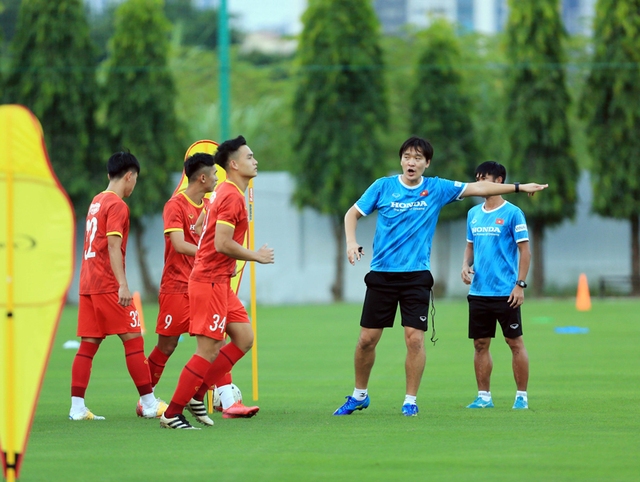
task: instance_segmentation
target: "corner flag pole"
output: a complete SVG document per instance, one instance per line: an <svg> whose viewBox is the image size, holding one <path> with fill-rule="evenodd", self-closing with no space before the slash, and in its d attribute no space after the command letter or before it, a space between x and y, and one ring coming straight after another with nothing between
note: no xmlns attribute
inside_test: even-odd
<svg viewBox="0 0 640 482"><path fill-rule="evenodd" d="M221 141L229 140L230 132L230 41L227 7L227 0L220 0L218 11L218 46L219 68L219 100L220 108L219 112L220 118L220 137Z"/></svg>
<svg viewBox="0 0 640 482"><path fill-rule="evenodd" d="M7 210L6 214L7 218L7 239L6 243L7 259L7 297L5 335L5 372L7 393L6 394L6 409L7 439L5 456L6 470L6 481L14 482L16 478L17 460L18 454L16 450L15 406L15 361L14 338L15 338L13 313L14 309L14 230L13 207L14 196L13 173L10 169L7 173Z"/></svg>
<svg viewBox="0 0 640 482"><path fill-rule="evenodd" d="M258 338L257 325L256 302L256 289L255 262L250 262L250 303L251 321L254 334L254 345L252 349L252 378L253 400L258 400ZM248 186L249 196L249 249L253 251L255 249L254 238L254 200L253 179L251 179Z"/></svg>

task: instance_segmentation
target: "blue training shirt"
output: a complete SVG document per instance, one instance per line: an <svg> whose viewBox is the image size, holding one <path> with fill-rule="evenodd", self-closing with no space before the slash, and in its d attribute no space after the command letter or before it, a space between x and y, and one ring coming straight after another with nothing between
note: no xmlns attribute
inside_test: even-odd
<svg viewBox="0 0 640 482"><path fill-rule="evenodd" d="M475 206L469 210L467 218L467 241L473 243L474 265L474 274L469 294L479 296L509 296L517 280L518 270L518 252L517 243L529 240L528 231L524 214L521 209L506 201L499 207L489 211L485 209L484 203Z"/></svg>
<svg viewBox="0 0 640 482"><path fill-rule="evenodd" d="M466 183L441 179L437 177L424 177L418 186L409 186L403 183L400 175L377 179L356 202L355 207L364 216L371 214L375 210L379 210L373 244L373 255L371 263L371 270L385 272L407 272L429 270L431 246L439 213L443 206L459 199L466 187Z"/></svg>

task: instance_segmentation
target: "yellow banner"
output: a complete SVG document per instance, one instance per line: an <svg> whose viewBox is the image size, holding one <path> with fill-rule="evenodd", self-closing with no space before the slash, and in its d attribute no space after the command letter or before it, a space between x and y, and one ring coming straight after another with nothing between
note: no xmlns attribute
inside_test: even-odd
<svg viewBox="0 0 640 482"><path fill-rule="evenodd" d="M2 310L0 325L0 444L5 477L11 481L18 476L43 378L60 316L73 275L75 240L75 223L73 209L65 192L54 174L46 151L42 128L36 117L24 107L16 105L2 105L0 109L0 215L0 275L3 285L0 289L0 303Z"/></svg>

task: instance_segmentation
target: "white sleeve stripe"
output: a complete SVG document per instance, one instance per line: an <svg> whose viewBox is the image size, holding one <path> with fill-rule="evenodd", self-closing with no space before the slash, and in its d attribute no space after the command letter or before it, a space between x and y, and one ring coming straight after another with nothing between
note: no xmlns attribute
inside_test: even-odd
<svg viewBox="0 0 640 482"><path fill-rule="evenodd" d="M458 196L456 199L457 200L462 200L463 198L461 197L464 192L466 189L468 185L468 183L464 183L463 186L463 187Z"/></svg>

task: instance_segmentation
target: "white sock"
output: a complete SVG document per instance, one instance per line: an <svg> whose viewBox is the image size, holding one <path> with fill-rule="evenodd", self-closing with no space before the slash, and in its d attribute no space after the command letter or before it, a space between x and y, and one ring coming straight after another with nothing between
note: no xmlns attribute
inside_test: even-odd
<svg viewBox="0 0 640 482"><path fill-rule="evenodd" d="M78 413L76 412L81 412L84 410L85 406L85 402L84 398L72 396L71 399L71 412Z"/></svg>
<svg viewBox="0 0 640 482"><path fill-rule="evenodd" d="M492 396L490 391L478 391L478 397L480 397L483 401L487 401L491 400Z"/></svg>
<svg viewBox="0 0 640 482"><path fill-rule="evenodd" d="M232 406L235 402L232 390L231 391L231 386L232 385L228 384L217 388L223 410L228 408Z"/></svg>
<svg viewBox="0 0 640 482"><path fill-rule="evenodd" d="M405 397L404 404L410 404L415 405L417 396L412 396L407 394Z"/></svg>
<svg viewBox="0 0 640 482"><path fill-rule="evenodd" d="M524 401L528 401L527 395L527 391L517 391L516 394L516 398L519 397L523 397Z"/></svg>
<svg viewBox="0 0 640 482"><path fill-rule="evenodd" d="M363 400L367 397L368 393L368 389L367 388L363 389L355 388L354 389L352 397L359 401Z"/></svg>
<svg viewBox="0 0 640 482"><path fill-rule="evenodd" d="M150 409L154 407L156 402L156 399L153 392L149 393L140 397L140 400L144 409Z"/></svg>

